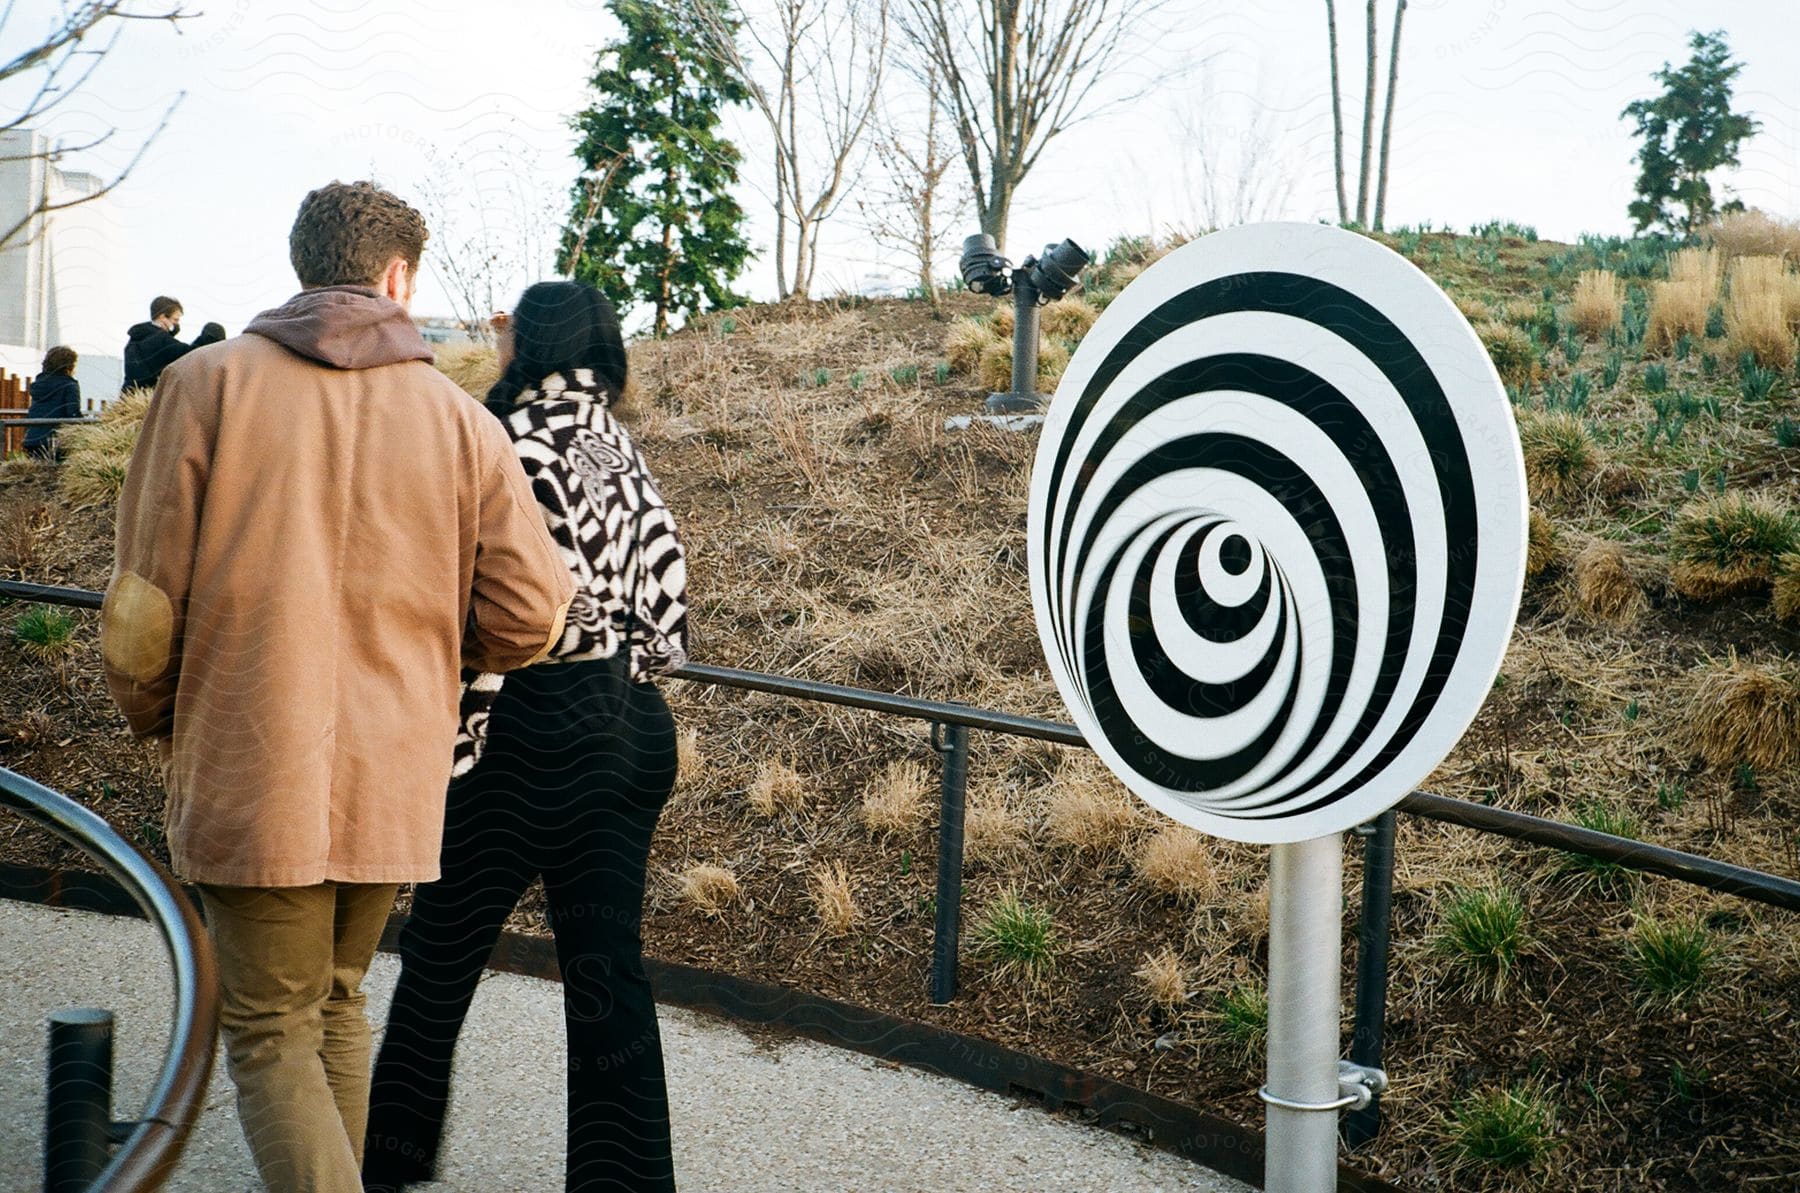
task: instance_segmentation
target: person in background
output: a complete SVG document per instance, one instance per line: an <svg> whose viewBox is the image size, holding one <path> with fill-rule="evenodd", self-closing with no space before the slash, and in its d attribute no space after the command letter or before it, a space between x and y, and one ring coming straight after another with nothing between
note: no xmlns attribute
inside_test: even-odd
<svg viewBox="0 0 1800 1193"><path fill-rule="evenodd" d="M166 837L174 871L198 886L218 964L222 1036L246 1142L268 1193L359 1193L372 1041L361 985L401 883L435 879L456 733L461 668L500 673L535 661L560 641L573 585L504 428L440 372L407 311L428 230L418 211L372 183L332 183L305 196L288 244L302 292L252 321L245 334L168 366L149 404L118 505L115 564L101 614L101 647L109 687L135 735L156 742L167 792Z"/></svg>
<svg viewBox="0 0 1800 1193"><path fill-rule="evenodd" d="M27 417L32 419L81 418L79 382L73 376L78 359L76 351L68 346L54 346L45 354L40 375L30 383L30 402ZM58 427L34 426L25 429L24 449L28 455L40 458L54 458Z"/></svg>
<svg viewBox="0 0 1800 1193"><path fill-rule="evenodd" d="M178 339L183 308L178 300L167 296L157 296L150 305L151 320L131 326L128 332L128 340L124 352L124 374L123 389L154 388L164 368L193 350L226 339L225 329L219 324L208 322L190 345Z"/></svg>
<svg viewBox="0 0 1800 1193"><path fill-rule="evenodd" d="M419 887L400 944L402 967L373 1080L364 1167L365 1190L381 1193L431 1179L437 1165L457 1038L484 967L505 921L532 880L541 875L563 980L568 1055L565 1190L671 1193L675 1186L665 1078L656 1009L642 959L641 921L648 853L657 819L674 786L677 763L675 722L652 679L686 661L686 563L675 524L643 457L611 410L626 388L627 360L617 315L595 288L580 282L546 282L527 288L501 340L502 374L486 400L511 437L577 589L562 639L545 661L507 676L474 676L465 688L454 781L449 788L440 881Z"/></svg>

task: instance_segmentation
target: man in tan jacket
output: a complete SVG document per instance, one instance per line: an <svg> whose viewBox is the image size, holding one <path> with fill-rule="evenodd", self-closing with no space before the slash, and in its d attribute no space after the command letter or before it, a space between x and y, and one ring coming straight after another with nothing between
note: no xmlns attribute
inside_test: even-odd
<svg viewBox="0 0 1800 1193"><path fill-rule="evenodd" d="M306 196L290 235L290 255L303 292L251 322L244 336L193 352L164 370L133 456L118 513L116 561L103 612L102 647L111 689L136 734L159 744L168 794L167 835L176 872L198 884L219 957L223 1029L245 1134L269 1190L356 1193L368 1097L370 1034L360 986L400 883L435 880L463 667L506 671L535 661L559 636L573 587L501 424L437 370L407 311L427 231L417 211L371 183L331 184Z"/></svg>

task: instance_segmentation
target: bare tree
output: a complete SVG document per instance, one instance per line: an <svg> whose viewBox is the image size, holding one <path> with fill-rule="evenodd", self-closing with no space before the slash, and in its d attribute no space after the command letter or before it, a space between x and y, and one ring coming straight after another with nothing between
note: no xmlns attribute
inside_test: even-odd
<svg viewBox="0 0 1800 1193"><path fill-rule="evenodd" d="M901 32L943 77L948 115L952 118L983 229L1003 248L1013 199L1050 140L1071 126L1133 96L1117 94L1108 102L1096 102L1103 79L1138 29L1141 20L1163 6L1164 0L898 0Z"/></svg>
<svg viewBox="0 0 1800 1193"><path fill-rule="evenodd" d="M1380 139L1379 176L1374 172L1373 151L1378 65L1376 0L1368 0L1366 30L1364 113L1355 223L1368 227L1370 199L1373 195L1375 208L1373 228L1380 230L1383 224L1402 26L1407 0L1396 0L1387 87ZM1329 51L1334 140L1334 163L1340 222L1350 223L1351 213L1347 204L1343 142L1344 136L1334 0L1325 0Z"/></svg>
<svg viewBox="0 0 1800 1193"><path fill-rule="evenodd" d="M487 150L507 155L504 170L474 170L465 156L454 152L439 160L416 188L431 233L425 262L439 277L456 319L481 343L490 340L489 315L509 304L526 285L553 275L561 224L560 195L533 184L541 174L529 157L521 158L511 150ZM470 180L484 177L504 179L502 185L471 187Z"/></svg>
<svg viewBox="0 0 1800 1193"><path fill-rule="evenodd" d="M957 156L945 133L941 77L933 66L925 66L921 80L925 113L922 128L885 110L878 115L871 145L882 172L881 182L865 188L857 203L866 229L876 243L905 254L916 269L918 285L934 311L941 303L934 268L938 256L956 241L959 222L969 204L965 191L947 184L947 176Z"/></svg>
<svg viewBox="0 0 1800 1193"><path fill-rule="evenodd" d="M885 70L889 35L888 0L774 0L769 8L751 12L738 0L688 0L693 27L712 55L745 87L774 140L777 288L780 299L807 297L814 278L820 232L845 198L851 164L874 117ZM748 56L739 46L740 28L754 48Z"/></svg>
<svg viewBox="0 0 1800 1193"><path fill-rule="evenodd" d="M1246 97L1241 113L1219 101L1205 82L1196 95L1174 112L1175 142L1183 193L1189 197L1197 222L1180 230L1190 237L1212 229L1283 217L1296 185L1296 175L1286 154L1282 152L1269 107ZM1254 96L1261 88L1251 86L1249 93Z"/></svg>
<svg viewBox="0 0 1800 1193"><path fill-rule="evenodd" d="M145 9L129 0L86 0L64 4L42 33L28 36L26 45L0 64L0 89L14 90L26 98L13 115L0 114L0 133L29 132L85 86L128 25L135 22L166 22L175 27L197 14L186 12L179 3ZM97 187L71 197L53 197L47 184L26 199L25 210L9 225L0 225L0 250L30 242L42 233L46 216L98 199L112 191L131 174L150 145L164 129L182 97L179 93L122 169ZM0 153L0 164L39 162L47 172L70 155L90 151L108 142L117 130L110 130L90 140L73 144L60 140L48 140L40 147L27 138L23 152ZM15 11L15 0L5 0L0 6L0 38L4 38Z"/></svg>

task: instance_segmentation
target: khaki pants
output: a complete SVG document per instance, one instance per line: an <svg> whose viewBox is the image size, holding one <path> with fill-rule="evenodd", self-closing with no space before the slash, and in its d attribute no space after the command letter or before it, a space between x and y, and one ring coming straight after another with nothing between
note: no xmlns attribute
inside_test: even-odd
<svg viewBox="0 0 1800 1193"><path fill-rule="evenodd" d="M398 889L393 884L347 885L328 883L302 888L200 887L208 928L216 948L221 988L221 1025L242 1126L260 1174L270 1193L361 1193L360 1162L368 1108L371 1036L361 985Z"/></svg>

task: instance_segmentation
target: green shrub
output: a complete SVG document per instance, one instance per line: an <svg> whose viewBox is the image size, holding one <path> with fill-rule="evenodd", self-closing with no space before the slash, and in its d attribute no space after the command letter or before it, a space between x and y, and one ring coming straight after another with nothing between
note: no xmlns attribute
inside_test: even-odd
<svg viewBox="0 0 1800 1193"><path fill-rule="evenodd" d="M1643 372L1643 379L1646 392L1653 394L1665 392L1668 387L1668 378L1667 367L1659 362L1646 367Z"/></svg>
<svg viewBox="0 0 1800 1193"><path fill-rule="evenodd" d="M890 377L897 385L908 386L916 384L919 378L920 372L918 365L898 366L890 371Z"/></svg>
<svg viewBox="0 0 1800 1193"><path fill-rule="evenodd" d="M1534 498L1549 500L1571 495L1584 486L1597 472L1600 462L1600 452L1585 422L1576 415L1563 411L1522 415L1519 420L1519 433L1529 487Z"/></svg>
<svg viewBox="0 0 1800 1193"><path fill-rule="evenodd" d="M1449 1135L1459 1156L1467 1162L1496 1167L1526 1167L1544 1158L1555 1147L1554 1104L1544 1092L1531 1086L1517 1085L1504 1089L1475 1090L1458 1101L1448 1117Z"/></svg>
<svg viewBox="0 0 1800 1193"><path fill-rule="evenodd" d="M1214 1014L1221 1034L1236 1045L1247 1056L1260 1052L1266 1044L1268 1021L1268 997L1265 987L1249 983L1240 983L1220 993Z"/></svg>
<svg viewBox="0 0 1800 1193"><path fill-rule="evenodd" d="M1768 495L1732 493L1692 503L1677 514L1670 527L1670 555L1675 561L1672 577L1682 594L1698 599L1710 600L1761 587L1773 580L1779 558L1800 549L1800 520L1787 505ZM1695 470L1693 488L1697 490L1700 476Z"/></svg>
<svg viewBox="0 0 1800 1193"><path fill-rule="evenodd" d="M1615 349L1608 353L1602 368L1602 385L1609 389L1616 386L1622 374L1624 361L1623 353Z"/></svg>
<svg viewBox="0 0 1800 1193"><path fill-rule="evenodd" d="M1523 903L1515 892L1504 886L1486 889L1460 889L1449 894L1433 944L1433 951L1447 958L1462 975L1473 994L1498 999L1511 981L1527 945Z"/></svg>
<svg viewBox="0 0 1800 1193"><path fill-rule="evenodd" d="M1767 400L1771 393L1778 374L1774 368L1758 365L1748 353L1740 363L1740 394L1746 402L1759 402Z"/></svg>

